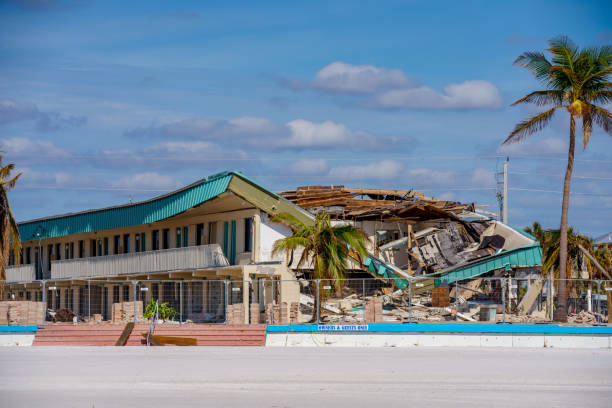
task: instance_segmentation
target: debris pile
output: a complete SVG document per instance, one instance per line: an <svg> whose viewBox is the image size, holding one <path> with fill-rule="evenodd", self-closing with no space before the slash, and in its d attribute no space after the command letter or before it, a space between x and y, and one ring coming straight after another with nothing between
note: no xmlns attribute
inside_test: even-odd
<svg viewBox="0 0 612 408"><path fill-rule="evenodd" d="M333 220L352 223L363 230L369 238L373 255L411 275L444 272L476 260L496 255L503 251L536 243L533 239L491 218L496 214L482 210L480 206L436 199L413 190L392 190L357 188L347 188L343 186L307 186L280 193L280 195L314 214L326 212Z"/></svg>
<svg viewBox="0 0 612 408"><path fill-rule="evenodd" d="M570 323L583 324L587 324L592 325L598 323L598 317L602 323L606 321L605 317L602 315L584 310L578 312L580 313L568 315L568 322Z"/></svg>

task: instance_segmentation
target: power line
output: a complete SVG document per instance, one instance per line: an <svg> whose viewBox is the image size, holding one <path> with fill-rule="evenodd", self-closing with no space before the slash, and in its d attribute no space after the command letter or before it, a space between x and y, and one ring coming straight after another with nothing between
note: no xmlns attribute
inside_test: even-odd
<svg viewBox="0 0 612 408"><path fill-rule="evenodd" d="M187 161L256 161L260 160L271 161L319 160L340 161L367 161L380 160L380 158L366 157L306 157L293 155L293 156L284 155L280 157L267 156L259 157L221 157L217 156L205 157L200 156L194 157L161 155L163 156L152 156L128 154L68 154L64 155L42 154L36 154L28 155L19 155L16 157L36 157L34 158L48 157L64 160L69 159L97 159L101 160L110 159L168 160ZM567 158L561 157L555 157L520 155L515 156L509 155L479 155L457 156L429 155L407 156L392 156L386 155L383 159L392 160L412 160L416 161L437 160L463 160L486 159L496 159L508 157L512 159L539 160L554 160L567 161ZM575 159L574 162L605 163L612 163L612 160L594 159Z"/></svg>
<svg viewBox="0 0 612 408"><path fill-rule="evenodd" d="M520 175L540 176L545 177L556 177L561 178L565 176L562 174L546 174L540 173L520 172L509 172L509 174ZM572 175L573 180L574 179L589 179L607 181L612 181L612 177L607 177L585 176L576 176Z"/></svg>
<svg viewBox="0 0 612 408"><path fill-rule="evenodd" d="M563 194L563 192L564 191L539 189L527 188L509 187L509 190L519 191L540 192L550 193ZM612 197L612 195L608 194L585 193L583 192L571 192L570 195L582 195L586 196L607 197Z"/></svg>

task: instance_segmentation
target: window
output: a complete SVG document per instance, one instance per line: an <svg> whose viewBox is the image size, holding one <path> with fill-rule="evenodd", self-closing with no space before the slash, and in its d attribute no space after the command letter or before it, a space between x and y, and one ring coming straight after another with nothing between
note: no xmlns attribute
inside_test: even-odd
<svg viewBox="0 0 612 408"><path fill-rule="evenodd" d="M142 252L146 251L146 234L147 233L143 232L141 234L141 250Z"/></svg>
<svg viewBox="0 0 612 408"><path fill-rule="evenodd" d="M47 308L52 309L53 309L53 304L52 297L53 291L49 290L47 290Z"/></svg>
<svg viewBox="0 0 612 408"><path fill-rule="evenodd" d="M159 230L153 230L152 233L152 249L155 250L159 250Z"/></svg>
<svg viewBox="0 0 612 408"><path fill-rule="evenodd" d="M57 243L59 244L56 244L55 257L56 260L61 260L61 243Z"/></svg>
<svg viewBox="0 0 612 408"><path fill-rule="evenodd" d="M26 264L31 264L31 248L29 247L27 248L26 249Z"/></svg>
<svg viewBox="0 0 612 408"><path fill-rule="evenodd" d="M53 253L53 246L51 243L49 246L48 244L47 257L47 270L49 271L51 268L51 260Z"/></svg>
<svg viewBox="0 0 612 408"><path fill-rule="evenodd" d="M30 301L31 299L31 293L30 291L26 291L26 300Z"/></svg>
<svg viewBox="0 0 612 408"><path fill-rule="evenodd" d="M89 256L91 257L95 257L96 255L96 240L92 239L91 241L90 239L90 251Z"/></svg>
<svg viewBox="0 0 612 408"><path fill-rule="evenodd" d="M214 222L209 222L208 227L208 243L211 244L217 243L217 223L216 221Z"/></svg>
<svg viewBox="0 0 612 408"><path fill-rule="evenodd" d="M182 228L178 227L176 229L176 248L180 248L182 243L181 234L181 229Z"/></svg>
<svg viewBox="0 0 612 408"><path fill-rule="evenodd" d="M193 282L191 285L191 303L193 313L201 313L203 310L203 282Z"/></svg>
<svg viewBox="0 0 612 408"><path fill-rule="evenodd" d="M114 284L112 293L113 299L113 303L119 303L120 297L119 290L119 286Z"/></svg>
<svg viewBox="0 0 612 408"><path fill-rule="evenodd" d="M55 310L59 310L61 305L60 302L61 296L61 292L59 289L54 291L55 297Z"/></svg>
<svg viewBox="0 0 612 408"><path fill-rule="evenodd" d="M108 237L105 237L104 240L104 256L108 256L109 254L109 242Z"/></svg>
<svg viewBox="0 0 612 408"><path fill-rule="evenodd" d="M85 293L84 287L79 287L79 296L78 313L76 314L80 314L82 317L85 313Z"/></svg>
<svg viewBox="0 0 612 408"><path fill-rule="evenodd" d="M102 308L103 320L109 320L108 311L108 304L107 306L108 298L108 287L104 285L103 292L103 296L102 300L103 306Z"/></svg>
<svg viewBox="0 0 612 408"><path fill-rule="evenodd" d="M74 289L70 289L69 292L69 301L67 306L70 310L74 310Z"/></svg>
<svg viewBox="0 0 612 408"><path fill-rule="evenodd" d="M123 239L123 253L127 254L128 253L130 252L130 234L124 234Z"/></svg>
<svg viewBox="0 0 612 408"><path fill-rule="evenodd" d="M183 247L187 247L188 245L188 227L186 226L184 227L183 228Z"/></svg>
<svg viewBox="0 0 612 408"><path fill-rule="evenodd" d="M134 251L136 252L140 252L140 234L136 233L135 235L134 246Z"/></svg>
<svg viewBox="0 0 612 408"><path fill-rule="evenodd" d="M121 245L120 241L120 237L119 235L115 235L113 238L114 244L114 254L116 255L120 253L120 249Z"/></svg>
<svg viewBox="0 0 612 408"><path fill-rule="evenodd" d="M83 258L84 256L84 242L83 240L79 240L78 245L78 252L79 258Z"/></svg>
<svg viewBox="0 0 612 408"><path fill-rule="evenodd" d="M200 245L204 244L203 239L204 241L204 224L202 223L196 225L196 245Z"/></svg>
<svg viewBox="0 0 612 408"><path fill-rule="evenodd" d="M97 256L102 256L103 254L103 244L101 239L98 239L97 244Z"/></svg>
<svg viewBox="0 0 612 408"><path fill-rule="evenodd" d="M163 229L163 249L168 249L170 245L170 230L168 229Z"/></svg>
<svg viewBox="0 0 612 408"><path fill-rule="evenodd" d="M65 246L65 259L70 259L70 243L66 243Z"/></svg>
<svg viewBox="0 0 612 408"><path fill-rule="evenodd" d="M130 300L130 287L127 285L123 286L122 287L123 297L122 297L124 302L126 302Z"/></svg>
<svg viewBox="0 0 612 408"><path fill-rule="evenodd" d="M72 309L71 308L69 301L69 297L70 295L69 293L71 289L67 288L66 289L64 293L64 308L68 309Z"/></svg>
<svg viewBox="0 0 612 408"><path fill-rule="evenodd" d="M153 283L151 286L151 299L154 301L159 299L159 284L157 283Z"/></svg>
<svg viewBox="0 0 612 408"><path fill-rule="evenodd" d="M252 250L252 243L253 225L252 218L246 218L245 220L244 233L244 252L251 252Z"/></svg>

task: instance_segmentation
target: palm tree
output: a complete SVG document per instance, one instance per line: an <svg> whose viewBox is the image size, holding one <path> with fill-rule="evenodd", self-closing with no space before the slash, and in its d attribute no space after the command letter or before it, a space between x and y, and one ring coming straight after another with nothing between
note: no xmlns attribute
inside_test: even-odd
<svg viewBox="0 0 612 408"><path fill-rule="evenodd" d="M6 267L9 258L11 245L13 246L14 255L16 265L21 261L19 256L21 248L18 228L10 207L7 192L14 188L17 180L21 175L20 173L10 179L10 175L14 168L14 164L2 165L2 156L0 153L0 300L4 299L4 288L6 280Z"/></svg>
<svg viewBox="0 0 612 408"><path fill-rule="evenodd" d="M548 109L516 125L503 144L518 142L544 128L561 108L567 109L570 116L570 126L568 160L564 182L560 229L560 237L559 258L568 259L568 213L570 193L570 184L574 159L576 121L582 120L583 150L587 147L594 123L599 126L607 133L612 135L612 114L597 104L606 104L612 101L612 83L610 79L612 72L612 46L585 48L581 50L566 36L560 36L549 41L548 51L552 56L550 61L541 52L525 52L515 60L515 64L528 69L545 88L531 93L513 103L512 106L523 103L531 103ZM566 308L567 292L565 285L560 284L556 319L562 321L567 321L567 312ZM567 279L567 262L559 262L559 279Z"/></svg>
<svg viewBox="0 0 612 408"><path fill-rule="evenodd" d="M296 267L300 268L312 262L314 279L328 279L332 281L337 293L341 293L346 273L346 267L349 261L349 257L356 258L360 261L367 255L365 234L360 230L350 225L344 225L332 226L329 215L325 213L317 214L313 225L308 225L287 213L282 213L273 217L271 221L283 224L292 230L293 235L276 241L273 247L273 254L284 251L288 254L289 252L299 248L304 249ZM321 300L325 295L325 291L318 289L314 307L316 311L320 311ZM313 313L313 322L317 317L321 313Z"/></svg>
<svg viewBox="0 0 612 408"><path fill-rule="evenodd" d="M568 271L568 278L579 278L576 273L584 264L589 274L589 279L599 278L600 279L607 279L598 270L584 253L581 249L581 247L589 253L592 257L597 258L597 253L593 247L591 239L583 235L574 233L572 228L568 227L567 233L568 241L568 255L566 259L566 271ZM542 248L542 272L544 276L551 274L556 278L559 278L557 272L561 270L560 241L560 230L544 230L539 223L534 222L532 226L524 228L526 232L536 237Z"/></svg>
<svg viewBox="0 0 612 408"><path fill-rule="evenodd" d="M273 217L271 221L283 224L292 230L293 236L277 240L273 245L273 254L283 251L289 251L302 248L303 252L297 265L298 268L302 267L310 261L313 263L313 278L318 279L328 279L333 280L337 290L342 290L342 280L346 275L346 268L349 257L357 255L360 259L367 256L365 235L362 231L350 225L344 225L332 226L329 215L325 213L317 214L313 225L308 225L287 213L282 213Z"/></svg>

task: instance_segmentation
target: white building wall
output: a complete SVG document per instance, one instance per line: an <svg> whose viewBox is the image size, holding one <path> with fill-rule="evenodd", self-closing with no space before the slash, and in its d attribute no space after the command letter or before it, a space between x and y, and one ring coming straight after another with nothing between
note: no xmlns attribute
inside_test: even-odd
<svg viewBox="0 0 612 408"><path fill-rule="evenodd" d="M270 222L269 217L262 213L260 228L260 262L279 261L285 261L285 254L277 254L276 256L272 256L272 251L274 243L279 239L285 238L292 235L291 230L286 226L279 224Z"/></svg>

